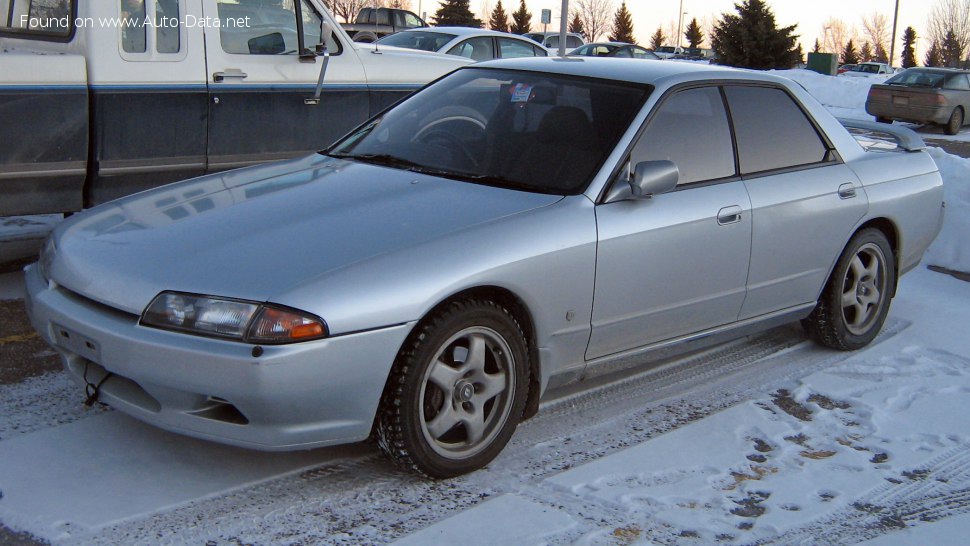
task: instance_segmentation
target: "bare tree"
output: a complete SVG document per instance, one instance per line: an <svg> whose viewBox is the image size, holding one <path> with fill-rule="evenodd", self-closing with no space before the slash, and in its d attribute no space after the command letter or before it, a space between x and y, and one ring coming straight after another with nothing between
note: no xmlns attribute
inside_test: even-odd
<svg viewBox="0 0 970 546"><path fill-rule="evenodd" d="M667 37L667 43L663 45L676 46L681 44L683 36L678 34L678 25L676 20L670 20L663 28L664 32Z"/></svg>
<svg viewBox="0 0 970 546"><path fill-rule="evenodd" d="M854 27L850 28L844 21L831 16L823 25L821 47L823 52L841 54L845 49L847 42L856 38L857 33Z"/></svg>
<svg viewBox="0 0 970 546"><path fill-rule="evenodd" d="M928 35L930 41L942 44L946 39L948 32L952 31L956 39L956 43L960 49L960 57L963 58L970 46L970 0L937 0L930 14L928 21Z"/></svg>
<svg viewBox="0 0 970 546"><path fill-rule="evenodd" d="M881 51L885 52L888 48L890 36L890 25L888 17L878 12L874 12L869 15L862 18L862 25L864 34L869 44L870 43L874 53Z"/></svg>
<svg viewBox="0 0 970 546"><path fill-rule="evenodd" d="M374 0L325 0L325 4L334 17L339 17L345 22L353 22L362 8L366 7L370 7L374 5Z"/></svg>
<svg viewBox="0 0 970 546"><path fill-rule="evenodd" d="M589 41L594 42L603 34L609 31L614 12L614 4L613 0L576 0L573 10L582 22Z"/></svg>

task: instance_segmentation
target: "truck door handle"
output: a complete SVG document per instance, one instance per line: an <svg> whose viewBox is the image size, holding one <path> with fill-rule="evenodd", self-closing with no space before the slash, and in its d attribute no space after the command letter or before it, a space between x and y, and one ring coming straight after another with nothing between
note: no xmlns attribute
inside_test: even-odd
<svg viewBox="0 0 970 546"><path fill-rule="evenodd" d="M719 210L717 216L717 221L719 225L727 225L740 222L742 218L742 210L740 206L728 206Z"/></svg>
<svg viewBox="0 0 970 546"><path fill-rule="evenodd" d="M225 71L219 72L215 72L213 75L213 82L221 82L228 78L237 78L242 79L248 77L248 74L245 73L238 69L226 69Z"/></svg>
<svg viewBox="0 0 970 546"><path fill-rule="evenodd" d="M851 183L846 183L839 186L838 193L840 199L848 199L853 198L857 195L855 186Z"/></svg>

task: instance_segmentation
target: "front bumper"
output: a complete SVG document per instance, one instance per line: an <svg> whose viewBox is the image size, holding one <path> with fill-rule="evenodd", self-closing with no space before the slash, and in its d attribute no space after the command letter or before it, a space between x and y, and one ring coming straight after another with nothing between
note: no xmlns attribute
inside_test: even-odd
<svg viewBox="0 0 970 546"><path fill-rule="evenodd" d="M297 344L263 347L263 353L255 358L252 345L171 332L137 325L139 318L101 305L46 282L33 265L25 271L27 292L26 306L35 330L60 353L65 369L82 385L99 382L109 372L114 374L100 387L100 399L115 408L148 423L183 434L249 448L278 451L310 448L364 440L369 435L383 389L395 357L413 323Z"/></svg>

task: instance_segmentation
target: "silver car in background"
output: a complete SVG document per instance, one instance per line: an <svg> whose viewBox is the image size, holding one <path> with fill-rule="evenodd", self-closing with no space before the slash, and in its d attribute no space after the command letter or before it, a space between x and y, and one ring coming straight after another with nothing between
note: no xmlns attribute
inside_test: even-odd
<svg viewBox="0 0 970 546"><path fill-rule="evenodd" d="M862 348L874 338L885 320L899 275L915 267L941 226L942 182L935 164L911 131L888 127L900 144L898 151L867 151L801 87L773 75L699 65L616 59L517 59L484 63L456 71L374 118L321 154L198 178L122 199L71 217L56 228L37 263L27 269L28 309L37 331L60 353L66 368L87 390L87 395L147 422L188 435L263 450L304 449L374 438L398 465L437 478L481 468L496 456L549 388L617 369L618 365L797 320L822 344L842 350Z"/></svg>

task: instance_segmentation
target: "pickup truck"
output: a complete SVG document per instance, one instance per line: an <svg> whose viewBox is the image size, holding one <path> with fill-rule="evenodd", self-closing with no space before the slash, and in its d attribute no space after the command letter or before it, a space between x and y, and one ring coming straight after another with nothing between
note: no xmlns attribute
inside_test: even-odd
<svg viewBox="0 0 970 546"><path fill-rule="evenodd" d="M391 48L361 51L335 22L321 0L303 0L287 3L251 0L0 0L0 216L71 212L138 191L198 175L302 155L323 148L376 113L430 81L472 61L456 56Z"/></svg>
<svg viewBox="0 0 970 546"><path fill-rule="evenodd" d="M342 25L344 30L355 42L372 43L385 36L407 29L428 27L427 23L415 14L407 10L387 8L362 8L353 23L346 23Z"/></svg>

